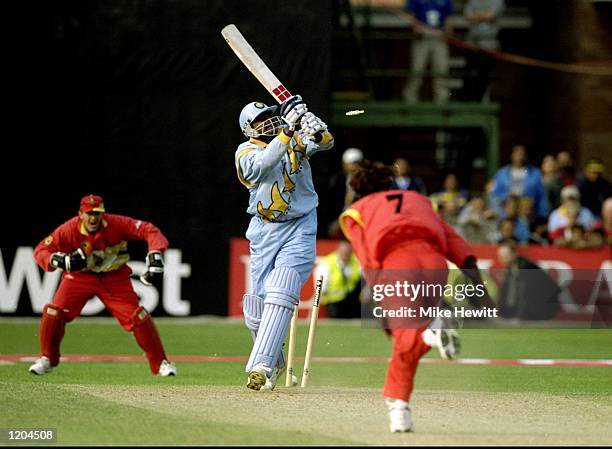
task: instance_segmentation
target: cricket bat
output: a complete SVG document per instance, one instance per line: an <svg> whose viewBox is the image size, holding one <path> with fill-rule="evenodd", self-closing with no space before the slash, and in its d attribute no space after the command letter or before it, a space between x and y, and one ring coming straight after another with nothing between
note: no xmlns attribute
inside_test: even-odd
<svg viewBox="0 0 612 449"><path fill-rule="evenodd" d="M268 67L240 32L234 24L229 24L222 29L221 33L228 44L237 56L263 86L275 99L280 104L293 96L285 87Z"/></svg>

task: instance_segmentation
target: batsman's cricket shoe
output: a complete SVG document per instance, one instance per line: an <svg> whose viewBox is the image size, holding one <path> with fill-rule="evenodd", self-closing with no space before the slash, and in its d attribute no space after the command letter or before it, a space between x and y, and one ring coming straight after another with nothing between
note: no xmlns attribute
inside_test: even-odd
<svg viewBox="0 0 612 449"><path fill-rule="evenodd" d="M52 372L52 369L49 359L45 355L36 360L34 364L29 367L29 372L37 375L41 375Z"/></svg>
<svg viewBox="0 0 612 449"><path fill-rule="evenodd" d="M163 377L172 376L176 376L177 374L177 369L172 363L167 360L163 360L160 366L158 373L158 375Z"/></svg>
<svg viewBox="0 0 612 449"><path fill-rule="evenodd" d="M389 412L390 424L390 431L393 433L404 432L408 432L412 431L413 427L411 416L411 412L407 402L398 399L386 398L385 400Z"/></svg>
<svg viewBox="0 0 612 449"><path fill-rule="evenodd" d="M260 363L252 368L248 375L247 385L246 383L247 388L258 391L261 390L268 380L269 369Z"/></svg>

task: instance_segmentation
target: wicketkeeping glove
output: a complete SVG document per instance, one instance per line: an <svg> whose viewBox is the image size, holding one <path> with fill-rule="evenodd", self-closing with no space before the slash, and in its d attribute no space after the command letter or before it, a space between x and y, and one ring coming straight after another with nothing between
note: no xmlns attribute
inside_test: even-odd
<svg viewBox="0 0 612 449"><path fill-rule="evenodd" d="M300 118L306 113L307 113L308 109L306 105L303 101L300 95L295 95L282 103L279 111L282 118L289 126L289 130L295 130L296 126L299 122Z"/></svg>
<svg viewBox="0 0 612 449"><path fill-rule="evenodd" d="M149 251L146 257L146 261L147 271L142 275L140 277L141 282L146 285L150 286L152 285L152 281L155 276L163 274L164 270L164 264L162 254L160 251Z"/></svg>
<svg viewBox="0 0 612 449"><path fill-rule="evenodd" d="M322 133L327 130L327 125L319 118L310 112L307 112L302 116L300 125L301 129L300 133L305 137L311 140L315 140L316 141L320 140Z"/></svg>
<svg viewBox="0 0 612 449"><path fill-rule="evenodd" d="M87 262L86 257L82 249L79 248L68 255L62 252L57 252L52 254L50 260L50 265L54 267L62 270L66 272L70 272L79 271L87 267Z"/></svg>

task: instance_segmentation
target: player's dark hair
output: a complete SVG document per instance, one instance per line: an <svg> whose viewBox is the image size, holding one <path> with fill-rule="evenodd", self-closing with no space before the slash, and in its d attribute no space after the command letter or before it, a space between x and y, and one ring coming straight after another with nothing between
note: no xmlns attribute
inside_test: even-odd
<svg viewBox="0 0 612 449"><path fill-rule="evenodd" d="M355 200L376 192L388 190L392 188L394 184L393 178L394 173L391 167L387 166L380 162L373 162L368 160L364 160L359 164L359 168L351 176L349 183L355 194Z"/></svg>

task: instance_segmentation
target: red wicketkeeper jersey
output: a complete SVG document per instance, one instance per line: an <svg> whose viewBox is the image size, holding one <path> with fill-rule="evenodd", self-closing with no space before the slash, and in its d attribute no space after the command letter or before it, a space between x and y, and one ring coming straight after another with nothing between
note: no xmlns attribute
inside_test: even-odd
<svg viewBox="0 0 612 449"><path fill-rule="evenodd" d="M168 241L159 228L148 222L124 216L105 213L99 229L95 234L89 234L78 215L58 227L35 248L34 257L39 266L46 271L51 271L55 269L49 265L51 254L55 252L63 252L68 254L80 248L84 251L87 257L87 270L95 272L106 272L118 269L128 261L127 242L137 240L147 242L149 251L157 250L164 251L169 245Z"/></svg>
<svg viewBox="0 0 612 449"><path fill-rule="evenodd" d="M473 255L472 248L452 227L442 220L434 210L430 200L417 192L402 190L389 190L368 195L352 204L350 208L343 212L339 221L344 234L351 242L354 250L364 269L375 269L380 268L385 255L402 242L417 240L425 240L442 255L452 262L461 267L468 256Z"/></svg>

